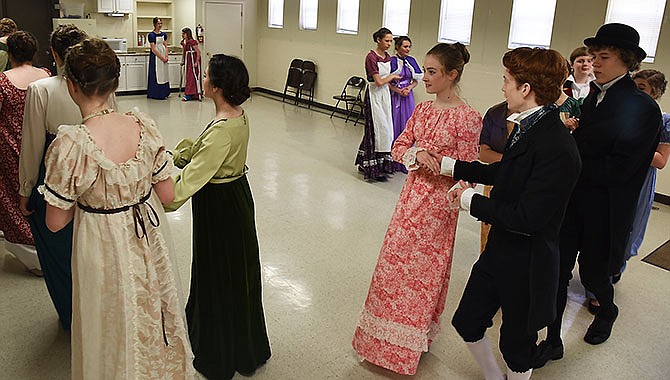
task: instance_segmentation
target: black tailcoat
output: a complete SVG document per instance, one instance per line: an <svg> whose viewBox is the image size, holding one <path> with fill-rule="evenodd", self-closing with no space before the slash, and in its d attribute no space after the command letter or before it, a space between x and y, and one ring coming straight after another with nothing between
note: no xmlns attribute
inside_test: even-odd
<svg viewBox="0 0 670 380"><path fill-rule="evenodd" d="M479 195L473 196L470 212L472 216L492 225L483 255L505 255L511 252L528 254L523 262L512 262L500 268L500 272L512 276L528 278L530 294L519 294L518 301L529 305L527 327L530 332L538 331L554 320L556 313L556 300L559 270L559 231L567 204L580 172L581 162L574 139L560 119L558 109L546 114L513 145L506 150L500 162L488 165L477 162L472 163L457 161L454 170L454 178L494 186L490 198Z"/></svg>

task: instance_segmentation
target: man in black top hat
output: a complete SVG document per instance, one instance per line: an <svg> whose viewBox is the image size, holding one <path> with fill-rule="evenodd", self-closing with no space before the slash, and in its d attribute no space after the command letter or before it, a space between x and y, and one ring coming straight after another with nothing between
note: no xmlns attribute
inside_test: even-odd
<svg viewBox="0 0 670 380"><path fill-rule="evenodd" d="M634 28L623 24L614 23L601 26L594 37L585 39L584 43L595 58L593 63L595 79L591 93L583 103L578 127L573 133L583 164L582 171L569 203L560 233L561 266L557 302L557 318L548 329L547 338L538 346L533 365L535 369L541 367L549 360L560 359L563 355L563 346L560 336L562 317L566 305L568 285L578 252L580 277L585 287L594 294L601 305L583 339L588 343L596 345L608 340L619 311L614 302L614 289L609 277L619 272L624 259L624 248L632 226L637 199L657 144L661 121L660 108L650 97L638 90L628 73L638 69L646 54L639 46L639 34Z"/></svg>

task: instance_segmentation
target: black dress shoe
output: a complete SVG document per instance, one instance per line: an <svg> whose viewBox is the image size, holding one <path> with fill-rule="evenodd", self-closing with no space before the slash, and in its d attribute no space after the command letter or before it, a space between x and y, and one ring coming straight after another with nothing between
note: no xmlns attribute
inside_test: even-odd
<svg viewBox="0 0 670 380"><path fill-rule="evenodd" d="M562 342L558 345L554 345L545 340L543 340L538 346L532 360L532 367L535 369L543 367L549 360L557 360L562 358L564 354L564 348Z"/></svg>
<svg viewBox="0 0 670 380"><path fill-rule="evenodd" d="M598 313L589 327L584 337L584 341L590 344L595 345L600 344L604 342L608 339L611 334L612 327L618 315L618 308L614 304L614 316L610 318L605 318L602 316L602 312Z"/></svg>

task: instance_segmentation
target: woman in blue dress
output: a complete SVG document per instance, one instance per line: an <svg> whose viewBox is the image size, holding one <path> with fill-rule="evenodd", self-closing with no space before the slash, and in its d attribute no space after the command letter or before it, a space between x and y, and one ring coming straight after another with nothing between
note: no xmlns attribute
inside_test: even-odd
<svg viewBox="0 0 670 380"><path fill-rule="evenodd" d="M670 153L670 114L662 112L662 123L659 144L654 155L641 191L638 200L635 217L625 252L626 260L623 265L619 274L613 277L613 282L617 283L626 266L627 260L631 257L637 255L638 250L642 243L652 207L656 180L657 170L664 168L668 160ZM638 72L633 75L633 79L640 90L651 96L654 100L658 101L665 92L667 81L663 73L653 69L646 69Z"/></svg>
<svg viewBox="0 0 670 380"><path fill-rule="evenodd" d="M147 90L147 97L149 98L162 100L167 98L170 93L168 63L167 33L161 31L163 24L161 18L155 17L153 19L154 30L148 34L148 40L150 44L150 51Z"/></svg>

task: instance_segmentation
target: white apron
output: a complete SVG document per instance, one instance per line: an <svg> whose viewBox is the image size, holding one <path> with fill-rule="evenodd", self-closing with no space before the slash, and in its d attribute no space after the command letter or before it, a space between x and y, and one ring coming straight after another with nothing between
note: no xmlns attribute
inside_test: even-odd
<svg viewBox="0 0 670 380"><path fill-rule="evenodd" d="M157 55L154 58L155 62L156 74L156 78L157 84L163 84L168 83L169 79L169 74L168 65L159 59ZM156 41L155 46L157 50L162 56L166 56L166 49L164 43L164 39L162 35L156 35Z"/></svg>
<svg viewBox="0 0 670 380"><path fill-rule="evenodd" d="M370 102L375 138L375 152L390 152L393 141L393 127L391 101L390 91L388 84L382 86L378 86L373 82L369 82L369 89ZM378 62L379 74L381 78L387 77L390 73L390 62Z"/></svg>

